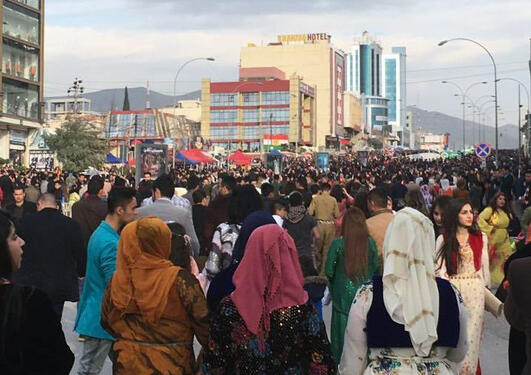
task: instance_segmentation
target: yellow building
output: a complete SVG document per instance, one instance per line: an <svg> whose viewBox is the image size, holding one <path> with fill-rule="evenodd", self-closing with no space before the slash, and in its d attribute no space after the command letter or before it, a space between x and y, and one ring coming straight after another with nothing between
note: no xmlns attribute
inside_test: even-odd
<svg viewBox="0 0 531 375"><path fill-rule="evenodd" d="M344 121L345 137L349 139L353 136L358 133L362 130L362 118L363 113L361 103L361 99L353 93L349 92L344 92Z"/></svg>
<svg viewBox="0 0 531 375"><path fill-rule="evenodd" d="M309 85L316 87L316 106L315 110L316 122L316 129L313 142L314 146L322 147L326 146L327 136L343 136L344 114L344 107L343 100L345 61L343 52L334 48L330 41L330 35L318 33L320 34L282 35L278 37L278 41L264 46L258 46L251 44L241 49L240 60L240 68L253 68L271 66L278 68L288 76L298 75Z"/></svg>

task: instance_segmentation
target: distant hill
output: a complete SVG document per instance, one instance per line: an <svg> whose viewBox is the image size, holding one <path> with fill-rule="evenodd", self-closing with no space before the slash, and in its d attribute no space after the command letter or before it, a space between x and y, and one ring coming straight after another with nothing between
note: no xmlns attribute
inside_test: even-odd
<svg viewBox="0 0 531 375"><path fill-rule="evenodd" d="M86 93L83 97L91 100L91 107L93 111L101 113L106 113L112 108L116 110L121 110L123 105L124 97L124 88L116 88L114 89L108 89ZM137 110L146 109L147 91L145 87L135 87L133 88L128 88L129 101L131 110ZM166 95L150 90L150 103L152 108L156 108L172 106L174 102L174 97L170 95ZM184 100L199 99L201 95L200 89L183 95L177 96L177 101Z"/></svg>
<svg viewBox="0 0 531 375"><path fill-rule="evenodd" d="M462 149L462 136L463 132L462 119L444 114L436 111L429 111L421 109L417 107L408 107L407 110L412 112L414 130L421 128L423 131L439 134L449 133L449 147L452 149ZM499 149L516 149L518 146L518 134L517 126L512 124L500 124L498 129L499 137ZM465 123L465 140L468 148L478 143L478 123L466 120ZM481 142L485 141L495 147L495 130L493 126L481 126ZM483 139L484 129L486 137ZM472 113L468 113L469 119Z"/></svg>

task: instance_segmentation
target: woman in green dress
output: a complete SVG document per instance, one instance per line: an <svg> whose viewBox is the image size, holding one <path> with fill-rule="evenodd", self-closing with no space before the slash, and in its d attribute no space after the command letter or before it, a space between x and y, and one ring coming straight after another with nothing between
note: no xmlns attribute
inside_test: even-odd
<svg viewBox="0 0 531 375"><path fill-rule="evenodd" d="M342 225L342 236L335 239L330 246L325 271L330 283L329 287L332 299L331 344L335 360L339 364L343 348L344 335L347 324L349 311L358 288L364 283L380 272L379 268L377 247L373 239L369 236L364 213L358 207L353 207L346 212Z"/></svg>

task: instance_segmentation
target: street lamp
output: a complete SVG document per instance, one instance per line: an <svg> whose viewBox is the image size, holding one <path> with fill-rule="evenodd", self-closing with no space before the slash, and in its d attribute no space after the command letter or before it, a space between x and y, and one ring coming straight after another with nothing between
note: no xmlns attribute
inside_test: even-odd
<svg viewBox="0 0 531 375"><path fill-rule="evenodd" d="M197 58L191 59L182 64L179 68L175 76L173 84L173 98L174 96L173 114L174 126L177 127L176 114L177 99L176 94L176 83L179 75L183 68L189 64L195 61L203 60L210 61L215 61L215 58L211 57L200 57L202 58ZM172 165L175 167L175 146L174 148L174 152Z"/></svg>
<svg viewBox="0 0 531 375"><path fill-rule="evenodd" d="M531 120L529 120L530 106L531 103L530 98L530 94L528 88L520 81L516 79L512 78L501 78L497 81L507 80L514 81L519 85L518 88L518 138L519 142L518 146L519 164L521 161L521 118L520 107L521 109L520 96L520 87L523 87L527 96L528 101L527 116L527 128L528 150L529 155L529 144L530 124Z"/></svg>
<svg viewBox="0 0 531 375"><path fill-rule="evenodd" d="M452 38L454 39L444 40L438 43L438 46L442 46L449 42L454 41L467 41L475 44L482 48L489 56L492 62L494 70L494 81L495 109L495 154L496 166L498 166L498 115L497 111L498 105L497 107L498 102L497 87L497 67L494 59L492 55L488 49L484 46L476 41L468 38Z"/></svg>
<svg viewBox="0 0 531 375"><path fill-rule="evenodd" d="M465 99L467 96L468 91L473 87L480 84L487 84L487 82L486 81L476 82L467 87L466 90L463 90L460 85L456 84L457 83L450 81L444 80L440 83L446 84L450 84L456 87L461 92L462 100L462 116L463 138L463 152L466 148L465 143Z"/></svg>

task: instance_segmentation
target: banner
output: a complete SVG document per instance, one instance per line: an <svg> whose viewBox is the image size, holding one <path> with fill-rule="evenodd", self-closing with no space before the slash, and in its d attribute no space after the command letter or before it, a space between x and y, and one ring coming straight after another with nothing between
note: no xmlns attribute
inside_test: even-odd
<svg viewBox="0 0 531 375"><path fill-rule="evenodd" d="M154 179L163 174L168 172L168 145L162 144L141 144L136 146L136 182L138 184L145 173L150 172Z"/></svg>

